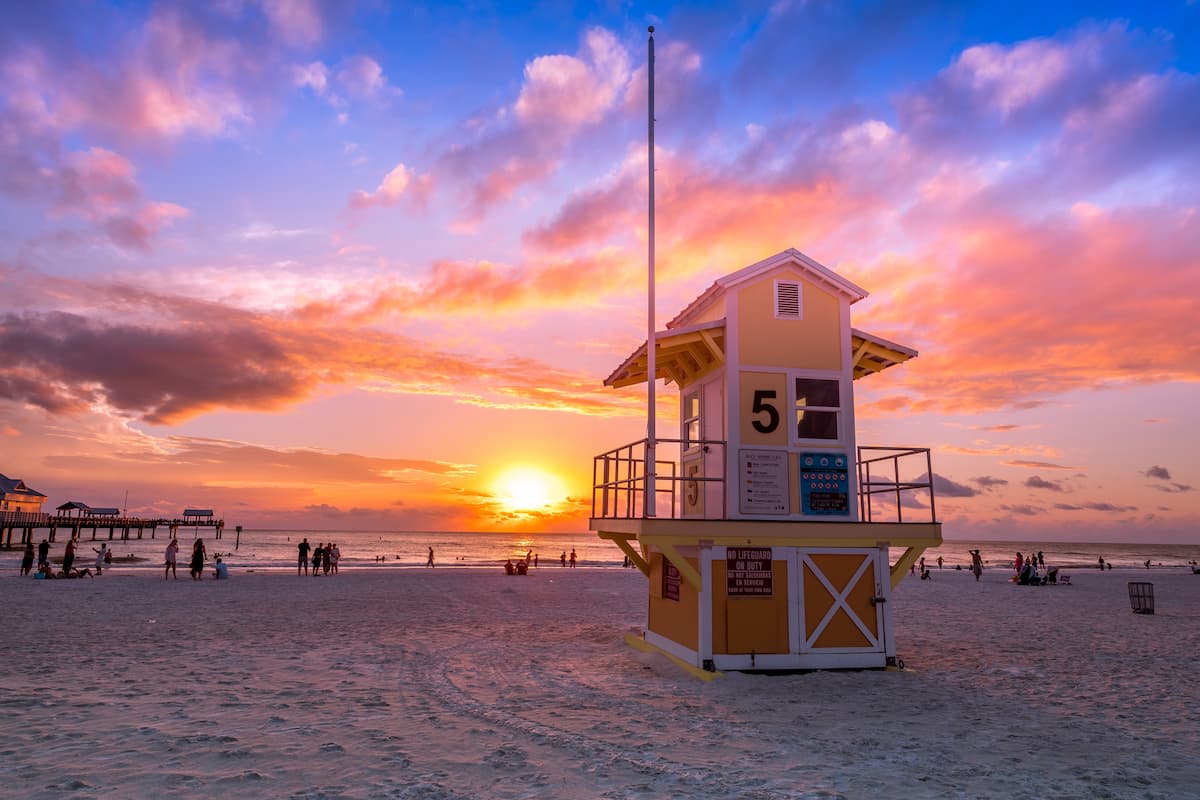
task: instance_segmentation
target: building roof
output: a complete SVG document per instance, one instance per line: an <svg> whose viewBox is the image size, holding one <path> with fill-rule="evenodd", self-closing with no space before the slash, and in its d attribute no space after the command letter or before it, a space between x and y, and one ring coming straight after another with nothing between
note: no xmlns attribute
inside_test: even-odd
<svg viewBox="0 0 1200 800"><path fill-rule="evenodd" d="M816 282L824 285L836 293L847 296L852 304L867 297L868 292L795 249L790 248L768 258L750 265L718 279L696 298L667 324L668 329L683 325L721 298L729 289L752 280L763 274L783 266L790 266L797 269Z"/></svg>
<svg viewBox="0 0 1200 800"><path fill-rule="evenodd" d="M682 385L689 383L710 370L725 362L725 319L715 321L656 333L656 377ZM604 385L620 387L646 382L648 368L647 347L644 341L632 354L605 379Z"/></svg>
<svg viewBox="0 0 1200 800"><path fill-rule="evenodd" d="M113 507L95 507L88 509L86 513L91 516L118 516L120 512L120 509Z"/></svg>
<svg viewBox="0 0 1200 800"><path fill-rule="evenodd" d="M79 501L69 501L57 507L56 510L63 511L77 510L86 511L92 511L91 507L87 504Z"/></svg>
<svg viewBox="0 0 1200 800"><path fill-rule="evenodd" d="M31 497L40 497L45 498L45 495L27 486L21 479L10 478L0 473L0 493L12 495L23 495Z"/></svg>
<svg viewBox="0 0 1200 800"><path fill-rule="evenodd" d="M213 516L213 511L210 509L186 509L182 512L184 517L209 517Z"/></svg>
<svg viewBox="0 0 1200 800"><path fill-rule="evenodd" d="M656 377L682 386L688 384L725 361L725 319L672 330L656 332ZM853 378L857 380L918 356L918 351L852 327L851 332L852 342ZM646 381L648 368L646 343L644 342L605 379L604 384L616 388L638 384Z"/></svg>

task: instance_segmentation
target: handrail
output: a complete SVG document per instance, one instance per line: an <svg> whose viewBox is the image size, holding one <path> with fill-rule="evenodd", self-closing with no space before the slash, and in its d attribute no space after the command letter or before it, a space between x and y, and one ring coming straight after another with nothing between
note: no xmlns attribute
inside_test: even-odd
<svg viewBox="0 0 1200 800"><path fill-rule="evenodd" d="M886 493L895 495L896 521L903 522L903 492L927 490L929 501L929 522L937 522L930 448L859 446L858 451L858 464L860 519L866 522L874 522L874 510L871 500L873 495ZM923 479L900 480L900 459L924 454L925 470ZM891 461L891 479L873 479L872 466ZM866 452L878 452L883 454L870 458L863 457Z"/></svg>
<svg viewBox="0 0 1200 800"><path fill-rule="evenodd" d="M648 439L644 438L596 455L593 460L592 518L640 518L644 515L642 499L646 490L645 451ZM726 443L722 440L687 440L664 438L655 438L656 453L659 445L673 445L680 449L684 444L701 448L720 447L722 451L720 477L678 475L679 463L673 459L655 459L656 471L653 491L658 495L669 496L669 519L682 516L680 485L694 488L696 484L718 483L721 487L721 518L725 517L724 464L723 454ZM681 455L690 454L690 449Z"/></svg>
<svg viewBox="0 0 1200 800"><path fill-rule="evenodd" d="M928 492L929 522L937 522L930 448L863 446L857 448L859 519L864 522L875 522L876 510L872 500L875 495L891 495L896 509L896 522L904 523L904 500L913 492ZM703 519L728 519L728 496L725 472L727 441L721 440L655 439L657 454L659 445L674 445L679 450L677 459L655 459L656 473L653 491L659 496L669 496L669 519L682 518L685 495L679 489L707 498L709 494L698 487L716 483L720 488L720 509L704 504ZM594 457L593 468L592 518L644 518L643 498L646 490L645 451L648 440L644 438L609 450ZM720 458L711 459L721 466L717 475L678 475L686 457L696 455L707 464L711 456L699 455L695 447L707 453L711 447L721 447ZM905 466L924 456L924 477L902 479L901 459L905 459Z"/></svg>

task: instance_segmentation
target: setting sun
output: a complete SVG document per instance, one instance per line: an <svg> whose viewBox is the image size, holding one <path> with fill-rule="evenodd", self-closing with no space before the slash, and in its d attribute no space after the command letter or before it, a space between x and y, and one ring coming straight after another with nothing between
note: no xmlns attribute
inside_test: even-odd
<svg viewBox="0 0 1200 800"><path fill-rule="evenodd" d="M494 488L498 501L511 511L525 511L541 509L562 498L565 493L558 478L539 469L528 467L518 467L507 470L497 480Z"/></svg>

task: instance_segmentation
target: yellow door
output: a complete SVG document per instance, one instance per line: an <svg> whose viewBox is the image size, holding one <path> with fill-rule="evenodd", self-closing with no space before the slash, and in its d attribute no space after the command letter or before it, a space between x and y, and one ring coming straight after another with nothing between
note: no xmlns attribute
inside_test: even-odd
<svg viewBox="0 0 1200 800"><path fill-rule="evenodd" d="M885 648L883 605L876 600L882 596L879 550L873 548L849 550L799 550L800 605L800 653L837 652L883 653Z"/></svg>

